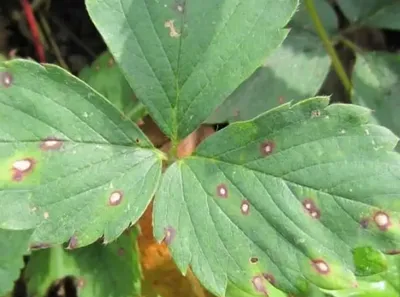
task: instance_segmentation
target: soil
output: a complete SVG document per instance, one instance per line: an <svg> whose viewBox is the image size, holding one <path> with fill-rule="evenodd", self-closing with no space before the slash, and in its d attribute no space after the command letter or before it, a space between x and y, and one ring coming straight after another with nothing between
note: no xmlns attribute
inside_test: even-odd
<svg viewBox="0 0 400 297"><path fill-rule="evenodd" d="M45 40L45 54L46 62L64 65L74 74L78 74L83 67L92 62L98 55L106 50L106 46L90 19L85 7L84 0L36 0L32 3L42 3L35 10L35 14L41 32L46 32L47 25L51 32L46 34ZM8 57L20 57L38 60L38 55L31 37L31 32L19 0L0 0L0 53ZM371 49L385 49L393 52L400 50L400 32L390 30L367 30L356 32L351 38L365 47ZM64 296L71 297L76 295L73 283L69 278L63 283L59 283L50 289L48 296ZM26 297L26 288L23 280L17 280L13 296L20 297ZM338 49L345 52L340 56L347 61L350 70L354 59L342 49ZM330 89L337 91L338 81L334 73L331 84L328 83ZM342 29L347 25L346 21L337 6L336 11L340 17ZM213 127L217 130L227 125L223 124Z"/></svg>

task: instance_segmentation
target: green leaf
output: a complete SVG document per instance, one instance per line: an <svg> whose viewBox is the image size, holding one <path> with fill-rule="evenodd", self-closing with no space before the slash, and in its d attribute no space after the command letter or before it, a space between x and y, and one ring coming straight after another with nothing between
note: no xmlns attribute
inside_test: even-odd
<svg viewBox="0 0 400 297"><path fill-rule="evenodd" d="M316 98L303 101L295 105L286 104L272 110L250 121L234 123L203 141L193 156L178 161L166 170L156 196L154 214L154 231L157 239L167 243L178 266L183 272L189 264L201 283L214 293L223 295L228 281L248 291L262 292L270 287L261 280L263 275L280 289L295 294L307 290L307 282L326 289L339 289L353 287L355 283L352 249L361 246L368 246L385 251L400 248L400 225L396 223L400 218L400 155L391 151L399 139L385 127L369 124L370 111L360 106L341 104L328 105L329 98Z"/></svg>
<svg viewBox="0 0 400 297"><path fill-rule="evenodd" d="M1 205L0 228L9 229L36 227L32 239L32 245L41 245L62 243L70 239L70 248L88 245L103 235L106 242L116 239L131 222L135 222L143 213L154 193L161 175L161 153L154 149L149 141L135 124L130 121L122 119L122 114L100 95L85 84L57 66L41 65L28 61L16 60L0 64L0 165L0 195Z"/></svg>
<svg viewBox="0 0 400 297"><path fill-rule="evenodd" d="M182 0L160 0L156 1L138 0L86 0L87 7L91 17L126 76L137 96L148 108L151 115L161 129L175 141L185 137L198 127L237 86L260 66L265 57L281 44L287 33L283 28L296 9L297 0L250 0L246 1L236 0L217 1L213 0L194 1Z"/></svg>
<svg viewBox="0 0 400 297"><path fill-rule="evenodd" d="M79 77L100 93L105 97L134 122L138 121L143 117L144 113L135 113L142 105L137 99L125 77L109 52L105 52L96 59L90 67L86 67L80 72Z"/></svg>
<svg viewBox="0 0 400 297"><path fill-rule="evenodd" d="M387 127L392 130L395 134L400 135L400 117L398 116L400 88L399 84L400 78L400 54L380 53L367 53L362 55L358 54L354 70L352 76L352 81L354 90L352 102L372 109L374 117L378 123Z"/></svg>
<svg viewBox="0 0 400 297"><path fill-rule="evenodd" d="M32 230L8 230L0 229L0 296L4 296L12 290L14 285L14 281L18 278L20 274L20 270L24 265L23 256L28 250L28 244L30 237L32 233Z"/></svg>
<svg viewBox="0 0 400 297"><path fill-rule="evenodd" d="M360 248L356 248L353 252L354 260L356 268L356 274L360 276L367 276L379 273L385 271L387 268L387 260L385 255L381 252L376 250L369 247L364 247Z"/></svg>
<svg viewBox="0 0 400 297"><path fill-rule="evenodd" d="M115 297L140 296L140 265L136 243L137 233L135 229L134 232L130 232L121 236L114 242L105 246L100 243L95 243L85 248L72 251L67 251L60 246L57 246L50 249L35 251L30 258L25 275L28 280L28 293L32 296L45 296L48 289L55 281L62 279L68 276L74 278L77 284L80 297Z"/></svg>
<svg viewBox="0 0 400 297"><path fill-rule="evenodd" d="M215 112L206 122L212 123L231 122L250 119L265 111L291 100L298 100L316 95L324 81L327 74L329 72L330 60L317 36L312 33L293 29L281 47L276 50L267 60L264 66L260 68L237 89Z"/></svg>
<svg viewBox="0 0 400 297"><path fill-rule="evenodd" d="M398 0L337 0L337 1L346 17L351 21L360 24L378 28L398 30L400 29L400 21L399 17L400 11L400 4Z"/></svg>
<svg viewBox="0 0 400 297"><path fill-rule="evenodd" d="M314 3L315 7L325 29L331 34L337 32L338 28L338 20L335 12L332 7L327 0L315 0ZM301 0L298 11L296 13L289 23L292 28L301 29L309 31L315 32L315 26L312 21L310 16L304 4L304 0ZM310 44L314 44L311 41Z"/></svg>
<svg viewBox="0 0 400 297"><path fill-rule="evenodd" d="M326 292L335 297L400 297L400 256L397 255L388 257L388 270L379 274L373 276L363 277L359 277L359 287L345 290L335 291L328 291Z"/></svg>

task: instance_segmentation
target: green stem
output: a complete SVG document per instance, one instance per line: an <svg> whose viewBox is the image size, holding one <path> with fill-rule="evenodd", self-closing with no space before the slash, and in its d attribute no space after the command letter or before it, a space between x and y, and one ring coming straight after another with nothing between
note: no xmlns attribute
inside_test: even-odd
<svg viewBox="0 0 400 297"><path fill-rule="evenodd" d="M351 93L352 85L340 60L335 49L334 48L326 31L317 12L314 4L314 0L304 0L308 12L313 22L317 32L325 48L331 59L333 67L346 90L349 94Z"/></svg>
<svg viewBox="0 0 400 297"><path fill-rule="evenodd" d="M135 106L128 112L124 115L128 118L134 121L138 121L138 120L143 118L144 117L148 114L147 108L140 102L137 102Z"/></svg>
<svg viewBox="0 0 400 297"><path fill-rule="evenodd" d="M358 46L353 42L343 37L338 40L350 49L355 53L362 53L363 51L363 49Z"/></svg>

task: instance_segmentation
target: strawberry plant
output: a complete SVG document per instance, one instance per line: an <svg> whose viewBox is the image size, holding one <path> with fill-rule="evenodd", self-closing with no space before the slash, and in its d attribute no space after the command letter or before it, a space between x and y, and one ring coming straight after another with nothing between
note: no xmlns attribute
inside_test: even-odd
<svg viewBox="0 0 400 297"><path fill-rule="evenodd" d="M77 77L57 66L20 59L0 62L0 280L0 297L10 292L23 264L23 255L30 255L30 260L23 274L31 296L45 296L53 282L70 277L80 296L157 296L142 273L137 238L141 230L136 224L148 208L152 213L152 226L155 239L167 246L178 269L200 283L207 291L195 291L216 296L399 296L400 210L399 190L400 156L395 150L400 129L396 115L400 63L397 53L371 52L351 40L348 33L365 27L399 29L399 23L392 13L400 9L399 1L336 1L336 8L342 10L349 24L343 29L331 4L324 0L247 0L202 0L86 0L87 10L110 50ZM323 87L330 72L337 75L351 104L331 103ZM155 145L141 127L148 114L168 141L165 145ZM337 42L346 45L356 57L353 72L347 72L334 46ZM204 135L205 123L228 123L224 129Z"/></svg>

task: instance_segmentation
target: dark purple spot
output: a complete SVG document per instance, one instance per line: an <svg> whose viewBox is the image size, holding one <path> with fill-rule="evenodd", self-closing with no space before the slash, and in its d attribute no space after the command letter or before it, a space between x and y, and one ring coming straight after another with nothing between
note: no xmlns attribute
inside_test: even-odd
<svg viewBox="0 0 400 297"><path fill-rule="evenodd" d="M118 190L118 191L113 191L109 197L109 205L112 206L116 206L120 204L123 198L123 192Z"/></svg>
<svg viewBox="0 0 400 297"><path fill-rule="evenodd" d="M76 236L74 235L70 238L67 249L73 249L77 248L78 244L78 241Z"/></svg>
<svg viewBox="0 0 400 297"><path fill-rule="evenodd" d="M164 229L164 235L165 233L164 242L168 245L170 245L175 238L176 234L176 230L170 226L165 228Z"/></svg>
<svg viewBox="0 0 400 297"><path fill-rule="evenodd" d="M248 201L249 200L243 200L241 204L240 210L241 208L241 213L244 215L248 215L250 210L250 205Z"/></svg>
<svg viewBox="0 0 400 297"><path fill-rule="evenodd" d="M382 231L387 231L391 224L390 218L388 214L382 211L378 211L374 214L373 219L378 228Z"/></svg>
<svg viewBox="0 0 400 297"><path fill-rule="evenodd" d="M250 263L254 264L258 262L260 260L256 257L251 257L250 259Z"/></svg>
<svg viewBox="0 0 400 297"><path fill-rule="evenodd" d="M321 259L314 259L316 260L312 260L312 265L317 272L324 275L328 274L330 271L329 265L323 260Z"/></svg>
<svg viewBox="0 0 400 297"><path fill-rule="evenodd" d="M119 257L120 255L121 257L125 255L125 252L124 248L119 248L117 254L118 252Z"/></svg>
<svg viewBox="0 0 400 297"><path fill-rule="evenodd" d="M24 159L18 160L13 163L11 168L12 174L12 180L17 182L22 181L25 176L32 172L36 163L36 161L32 158L26 158Z"/></svg>
<svg viewBox="0 0 400 297"><path fill-rule="evenodd" d="M140 141L141 140L137 138L135 139L136 143L139 143Z"/></svg>
<svg viewBox="0 0 400 297"><path fill-rule="evenodd" d="M11 86L13 81L13 76L8 72L0 72L0 81L1 85L5 88L7 88Z"/></svg>
<svg viewBox="0 0 400 297"><path fill-rule="evenodd" d="M267 296L268 296L268 293L266 289L263 276L258 275L258 276L253 277L252 282L254 289L259 293L261 293Z"/></svg>
<svg viewBox="0 0 400 297"><path fill-rule="evenodd" d="M30 249L33 250L46 249L51 247L51 245L46 243L34 243L30 245Z"/></svg>
<svg viewBox="0 0 400 297"><path fill-rule="evenodd" d="M369 218L364 218L360 220L360 226L365 229L368 228L369 222Z"/></svg>
<svg viewBox="0 0 400 297"><path fill-rule="evenodd" d="M304 209L311 217L315 219L319 219L321 214L320 211L316 206L313 200L309 198L305 199L304 199L302 203Z"/></svg>
<svg viewBox="0 0 400 297"><path fill-rule="evenodd" d="M275 143L269 140L264 142L260 145L260 151L261 155L266 156L271 155L269 154L273 153L275 147Z"/></svg>
<svg viewBox="0 0 400 297"><path fill-rule="evenodd" d="M273 285L276 283L275 277L270 273L263 273L263 275L264 279L265 279L270 283Z"/></svg>
<svg viewBox="0 0 400 297"><path fill-rule="evenodd" d="M63 143L62 141L55 138L48 138L44 140L43 140L40 145L40 148L45 151L54 150L58 150L62 147Z"/></svg>
<svg viewBox="0 0 400 297"><path fill-rule="evenodd" d="M219 197L226 198L228 197L228 190L225 184L221 184L217 186L217 194Z"/></svg>

